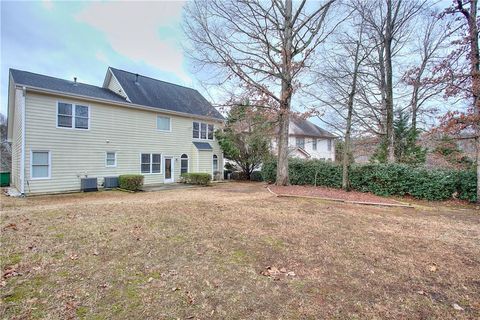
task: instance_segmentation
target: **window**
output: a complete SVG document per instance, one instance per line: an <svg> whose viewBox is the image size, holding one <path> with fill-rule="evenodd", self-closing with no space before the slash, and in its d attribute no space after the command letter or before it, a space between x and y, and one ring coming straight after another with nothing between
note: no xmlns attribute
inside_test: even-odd
<svg viewBox="0 0 480 320"><path fill-rule="evenodd" d="M171 131L171 122L170 117L161 116L157 116L157 130L164 131Z"/></svg>
<svg viewBox="0 0 480 320"><path fill-rule="evenodd" d="M58 127L66 127L71 128L72 126L72 105L70 104L62 103L58 103L57 115Z"/></svg>
<svg viewBox="0 0 480 320"><path fill-rule="evenodd" d="M152 154L152 166L151 173L160 173L161 171L161 155L159 154Z"/></svg>
<svg viewBox="0 0 480 320"><path fill-rule="evenodd" d="M106 167L116 167L116 152L107 152L106 155Z"/></svg>
<svg viewBox="0 0 480 320"><path fill-rule="evenodd" d="M31 179L41 179L50 178L50 151L32 151L31 158Z"/></svg>
<svg viewBox="0 0 480 320"><path fill-rule="evenodd" d="M214 129L215 129L213 124L210 124L198 122L193 122L193 126L192 137L195 139L214 140Z"/></svg>
<svg viewBox="0 0 480 320"><path fill-rule="evenodd" d="M88 125L89 119L89 107L80 105L76 105L75 108L75 128L80 129L88 129L89 127L89 123Z"/></svg>
<svg viewBox="0 0 480 320"><path fill-rule="evenodd" d="M161 173L161 154L141 154L141 173Z"/></svg>
<svg viewBox="0 0 480 320"><path fill-rule="evenodd" d="M297 137L296 140L296 146L303 149L305 148L305 138L301 137Z"/></svg>
<svg viewBox="0 0 480 320"><path fill-rule="evenodd" d="M327 140L327 145L328 151L331 151L332 147L332 140L330 139Z"/></svg>
<svg viewBox="0 0 480 320"><path fill-rule="evenodd" d="M213 172L218 171L218 159L217 155L213 155L213 161L212 166L213 164L213 171L215 171Z"/></svg>
<svg viewBox="0 0 480 320"><path fill-rule="evenodd" d="M317 140L318 139L314 138L312 140L312 148L313 150L317 150Z"/></svg>
<svg viewBox="0 0 480 320"><path fill-rule="evenodd" d="M186 173L188 173L188 156L186 154L182 154L181 157L181 174Z"/></svg>
<svg viewBox="0 0 480 320"><path fill-rule="evenodd" d="M203 139L207 139L207 125L208 124L204 123L199 124L201 125L200 138Z"/></svg>
<svg viewBox="0 0 480 320"><path fill-rule="evenodd" d="M210 124L208 124L208 140L213 140L214 134L214 125Z"/></svg>
<svg viewBox="0 0 480 320"><path fill-rule="evenodd" d="M59 102L57 106L57 126L63 128L88 129L89 129L89 107L81 105L76 105L68 103Z"/></svg>
<svg viewBox="0 0 480 320"><path fill-rule="evenodd" d="M199 122L193 122L193 138L197 138L201 137L199 135L199 124L200 126Z"/></svg>

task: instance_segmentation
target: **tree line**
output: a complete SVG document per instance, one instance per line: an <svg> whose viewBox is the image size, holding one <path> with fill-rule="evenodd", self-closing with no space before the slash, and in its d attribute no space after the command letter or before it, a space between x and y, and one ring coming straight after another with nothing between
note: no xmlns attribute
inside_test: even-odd
<svg viewBox="0 0 480 320"><path fill-rule="evenodd" d="M184 28L189 42L187 51L193 69L205 85L229 90L223 105L248 105L250 109L263 116L273 125L277 143L277 160L276 185L288 185L288 129L290 118L295 111L317 117L341 134L343 141L343 188L349 189L348 169L351 164L351 140L353 135L375 136L381 141L375 154L379 162L414 162L424 156L416 144L420 130L429 130L433 124L441 131L474 140L476 145L477 181L480 180L480 83L478 33L478 0L455 0L447 7L439 7L435 2L424 0L354 0L350 1L330 0L312 2L306 1L277 0L258 2L244 0L206 1L196 0L185 5Z"/></svg>

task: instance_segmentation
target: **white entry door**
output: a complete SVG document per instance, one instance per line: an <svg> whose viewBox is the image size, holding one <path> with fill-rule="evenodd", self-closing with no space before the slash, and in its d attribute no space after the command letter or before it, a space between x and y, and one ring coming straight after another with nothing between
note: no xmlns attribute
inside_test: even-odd
<svg viewBox="0 0 480 320"><path fill-rule="evenodd" d="M174 164L173 157L169 156L165 156L164 159L164 183L170 183L174 182Z"/></svg>

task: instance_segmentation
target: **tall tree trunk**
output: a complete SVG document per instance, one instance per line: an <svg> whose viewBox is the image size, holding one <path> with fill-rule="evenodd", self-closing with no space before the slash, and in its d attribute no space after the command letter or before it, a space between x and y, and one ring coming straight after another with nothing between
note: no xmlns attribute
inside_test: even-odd
<svg viewBox="0 0 480 320"><path fill-rule="evenodd" d="M342 189L349 191L350 189L350 185L349 172L351 163L350 162L350 156L351 132L351 128L353 105L353 94L350 94L349 101L347 118L345 136L345 141L344 146L342 163L343 167L342 180Z"/></svg>
<svg viewBox="0 0 480 320"><path fill-rule="evenodd" d="M385 108L386 106L386 132L388 151L388 162L395 162L394 151L394 141L393 120L394 116L393 103L393 79L392 56L392 42L393 38L392 11L392 0L387 0L387 17L384 42L385 52L386 85Z"/></svg>
<svg viewBox="0 0 480 320"><path fill-rule="evenodd" d="M414 80L416 81L414 85L413 86L413 90L411 102L411 113L412 111L411 120L411 127L413 132L416 132L417 128L417 123L418 103L418 99L419 81L421 80Z"/></svg>
<svg viewBox="0 0 480 320"><path fill-rule="evenodd" d="M347 191L351 190L350 189L350 185L349 172L351 163L350 162L350 155L351 133L352 119L353 111L354 99L356 92L358 75L359 67L359 58L360 42L357 41L356 45L354 61L354 66L351 91L350 91L348 99L348 107L346 123L345 140L344 148L343 153L343 161L342 188Z"/></svg>
<svg viewBox="0 0 480 320"><path fill-rule="evenodd" d="M474 115L476 119L474 127L476 135L475 143L476 147L477 175L477 203L480 203L480 126L479 122L480 118L480 63L479 40L479 35L477 21L478 0L472 0L470 4L470 12L466 16L468 21L470 40L470 56L472 80L472 88L474 108Z"/></svg>
<svg viewBox="0 0 480 320"><path fill-rule="evenodd" d="M288 166L288 140L289 126L290 106L292 94L292 28L292 0L286 0L285 7L283 49L282 56L282 74L280 104L280 106L278 140L278 152L277 175L276 185L289 185Z"/></svg>

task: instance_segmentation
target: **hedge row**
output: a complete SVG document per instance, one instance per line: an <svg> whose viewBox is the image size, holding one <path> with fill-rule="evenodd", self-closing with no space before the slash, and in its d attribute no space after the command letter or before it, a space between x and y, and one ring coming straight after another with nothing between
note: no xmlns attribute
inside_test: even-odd
<svg viewBox="0 0 480 320"><path fill-rule="evenodd" d="M395 195L410 195L416 198L431 200L443 200L455 197L472 202L476 202L476 175L475 171L435 170L399 164L366 164L364 165L352 165L350 172L351 188L358 191L369 192L382 196ZM289 171L290 183L296 185L316 185L337 188L341 188L342 180L342 165L318 160L289 159ZM263 164L262 169L263 180L273 183L276 179L276 161L272 160Z"/></svg>
<svg viewBox="0 0 480 320"><path fill-rule="evenodd" d="M182 182L190 184L205 185L209 184L212 179L212 175L208 173L184 173L182 175L181 174Z"/></svg>
<svg viewBox="0 0 480 320"><path fill-rule="evenodd" d="M120 175L118 179L119 179L119 187L126 190L136 191L140 190L143 185L144 181L144 176L142 175L131 174L127 175Z"/></svg>

